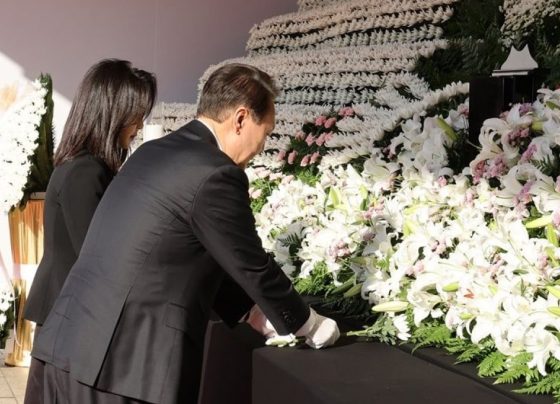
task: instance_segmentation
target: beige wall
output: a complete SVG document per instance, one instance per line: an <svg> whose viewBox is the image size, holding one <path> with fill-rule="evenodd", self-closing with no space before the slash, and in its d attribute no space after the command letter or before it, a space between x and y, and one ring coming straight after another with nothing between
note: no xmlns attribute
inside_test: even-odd
<svg viewBox="0 0 560 404"><path fill-rule="evenodd" d="M49 72L53 77L56 94L56 125L61 129L76 87L87 68L100 59L110 57L128 59L138 66L156 73L159 81L159 100L169 102L196 102L197 80L208 66L228 58L244 55L249 28L268 17L297 10L297 0L39 0L1 0L0 5L0 86L21 76L32 79L42 72Z"/></svg>

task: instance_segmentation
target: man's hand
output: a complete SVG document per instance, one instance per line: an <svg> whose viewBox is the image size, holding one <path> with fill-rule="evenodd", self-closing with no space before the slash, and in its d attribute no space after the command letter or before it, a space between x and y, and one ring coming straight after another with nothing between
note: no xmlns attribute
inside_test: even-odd
<svg viewBox="0 0 560 404"><path fill-rule="evenodd" d="M340 336L340 333L336 322L329 318L319 315L310 307L310 316L306 323L296 332L295 336L302 336L306 337L306 343L314 349L320 349L334 344Z"/></svg>
<svg viewBox="0 0 560 404"><path fill-rule="evenodd" d="M259 306L255 304L251 309L247 318L246 321L250 326L265 337L268 338L279 336L273 326L261 310Z"/></svg>

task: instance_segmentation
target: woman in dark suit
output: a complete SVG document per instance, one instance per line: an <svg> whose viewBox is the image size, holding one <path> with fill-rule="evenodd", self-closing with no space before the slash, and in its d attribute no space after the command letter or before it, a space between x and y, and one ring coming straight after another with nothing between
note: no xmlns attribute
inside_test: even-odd
<svg viewBox="0 0 560 404"><path fill-rule="evenodd" d="M109 59L97 63L86 74L77 92L54 159L55 167L46 192L44 225L44 254L31 287L23 317L38 324L35 332L37 336L63 285L70 269L78 256L92 217L105 190L126 158L128 147L154 105L157 89L155 75L133 67L128 61ZM26 404L43 403L43 363L33 358L30 369L25 399Z"/></svg>

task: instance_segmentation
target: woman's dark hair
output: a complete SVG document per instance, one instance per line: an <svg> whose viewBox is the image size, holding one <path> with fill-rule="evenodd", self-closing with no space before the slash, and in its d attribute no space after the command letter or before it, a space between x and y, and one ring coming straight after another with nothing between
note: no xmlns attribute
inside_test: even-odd
<svg viewBox="0 0 560 404"><path fill-rule="evenodd" d="M270 110L278 91L272 78L266 73L253 66L243 64L234 63L224 65L212 73L204 85L199 101L197 111L197 116L204 116L222 123L228 112L242 105L250 109L254 119L259 123Z"/></svg>
<svg viewBox="0 0 560 404"><path fill-rule="evenodd" d="M116 59L107 59L99 62L89 69L82 81L73 102L54 161L56 166L74 158L80 151L85 149L91 154L103 160L112 171L117 172L127 156L127 151L120 146L119 136L123 128L146 118L150 113L155 102L157 91L156 77L151 73L132 67L130 62Z"/></svg>

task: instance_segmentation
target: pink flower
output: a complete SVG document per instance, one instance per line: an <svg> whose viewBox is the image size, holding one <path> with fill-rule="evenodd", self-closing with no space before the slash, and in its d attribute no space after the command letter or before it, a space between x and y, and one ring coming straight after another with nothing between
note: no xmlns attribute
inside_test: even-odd
<svg viewBox="0 0 560 404"><path fill-rule="evenodd" d="M309 134L305 140L305 141L309 147L310 146L315 142L315 137L313 135Z"/></svg>
<svg viewBox="0 0 560 404"><path fill-rule="evenodd" d="M351 108L353 107L344 107L339 110L338 115L342 117L345 117L354 115L354 110Z"/></svg>
<svg viewBox="0 0 560 404"><path fill-rule="evenodd" d="M530 161L537 150L537 146L535 144L531 144L527 149L522 155L520 161L522 163L524 163Z"/></svg>
<svg viewBox="0 0 560 404"><path fill-rule="evenodd" d="M294 149L288 156L288 164L293 164L295 159L297 155L297 153Z"/></svg>
<svg viewBox="0 0 560 404"><path fill-rule="evenodd" d="M532 111L532 104L530 103L522 103L519 108L519 112L520 116L522 116Z"/></svg>
<svg viewBox="0 0 560 404"><path fill-rule="evenodd" d="M252 192L251 192L250 196L252 199L256 199L260 197L262 194L262 189L257 189Z"/></svg>
<svg viewBox="0 0 560 404"><path fill-rule="evenodd" d="M325 134L325 142L327 142L333 138L333 133L331 132L329 132Z"/></svg>
<svg viewBox="0 0 560 404"><path fill-rule="evenodd" d="M527 205L532 199L532 197L530 193L531 188L533 185L535 181L527 181L523 186L521 190L513 199L516 204L521 205Z"/></svg>
<svg viewBox="0 0 560 404"><path fill-rule="evenodd" d="M560 211L555 211L552 215L552 223L556 229L560 228Z"/></svg>
<svg viewBox="0 0 560 404"><path fill-rule="evenodd" d="M539 269L543 270L547 267L548 263L548 256L544 255L542 255L538 257L537 266Z"/></svg>
<svg viewBox="0 0 560 404"><path fill-rule="evenodd" d="M270 171L270 170L263 167L259 167L262 168L257 171L256 172L257 177L263 179L269 176L271 172Z"/></svg>
<svg viewBox="0 0 560 404"><path fill-rule="evenodd" d="M478 184L480 181L480 179L484 177L486 168L486 164L487 160L480 160L475 166L472 171L474 184Z"/></svg>
<svg viewBox="0 0 560 404"><path fill-rule="evenodd" d="M415 264L407 269L406 274L410 276L415 276L418 274L423 272L424 270L424 265L422 261L417 261Z"/></svg>
<svg viewBox="0 0 560 404"><path fill-rule="evenodd" d="M556 179L555 184L555 191L560 193L560 177L559 175Z"/></svg>
<svg viewBox="0 0 560 404"><path fill-rule="evenodd" d="M461 105L458 109L459 114L464 115L466 117L470 116L469 115L469 107L466 105Z"/></svg>
<svg viewBox="0 0 560 404"><path fill-rule="evenodd" d="M475 198L475 193L470 189L468 189L465 195L465 202L468 206L472 206ZM480 180L480 177L477 179Z"/></svg>
<svg viewBox="0 0 560 404"><path fill-rule="evenodd" d="M297 131L299 132L296 132L295 139L299 140L303 140L305 138L305 134L301 131Z"/></svg>
<svg viewBox="0 0 560 404"><path fill-rule="evenodd" d="M322 146L324 144L326 135L327 134L324 133L320 134L318 138L317 138L315 142L318 146Z"/></svg>
<svg viewBox="0 0 560 404"><path fill-rule="evenodd" d="M309 162L310 158L310 157L309 153L308 155L305 155L301 161L300 165L303 167L307 166Z"/></svg>
<svg viewBox="0 0 560 404"><path fill-rule="evenodd" d="M493 178L498 177L502 175L506 172L508 168L504 159L503 155L500 155L493 160L490 169L485 173L485 177L488 178Z"/></svg>
<svg viewBox="0 0 560 404"><path fill-rule="evenodd" d="M280 150L277 157L278 161L281 161L285 159L286 155L286 150Z"/></svg>
<svg viewBox="0 0 560 404"><path fill-rule="evenodd" d="M324 127L327 128L327 129L332 127L337 121L337 119L333 117L328 119L324 122Z"/></svg>
<svg viewBox="0 0 560 404"><path fill-rule="evenodd" d="M312 154L310 160L310 164L315 164L317 160L318 160L320 156L319 152L316 152Z"/></svg>
<svg viewBox="0 0 560 404"><path fill-rule="evenodd" d="M447 180L444 176L440 176L437 180L438 185L441 187L443 187L447 185Z"/></svg>
<svg viewBox="0 0 560 404"><path fill-rule="evenodd" d="M285 185L286 184L290 183L294 178L294 176L293 175L289 175L285 177L281 180L281 183Z"/></svg>
<svg viewBox="0 0 560 404"><path fill-rule="evenodd" d="M321 126L326 122L327 118L325 116L321 115L322 116L317 117L315 121L315 125L317 126Z"/></svg>

